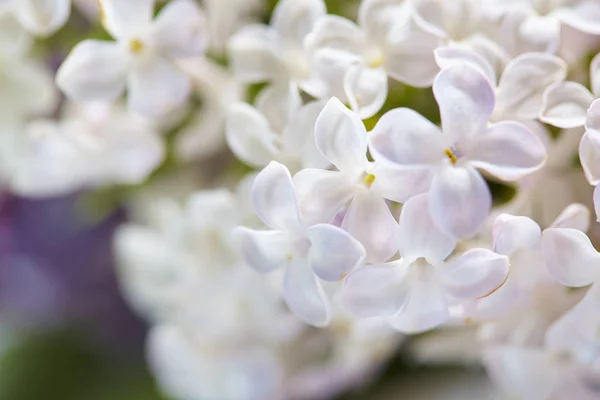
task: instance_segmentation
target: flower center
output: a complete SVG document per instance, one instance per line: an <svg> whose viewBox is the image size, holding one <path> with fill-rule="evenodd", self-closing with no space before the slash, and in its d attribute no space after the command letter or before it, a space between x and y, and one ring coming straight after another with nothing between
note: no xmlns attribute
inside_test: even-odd
<svg viewBox="0 0 600 400"><path fill-rule="evenodd" d="M444 151L444 153L450 160L452 164L453 165L457 164L458 158L453 149L451 148L446 148Z"/></svg>
<svg viewBox="0 0 600 400"><path fill-rule="evenodd" d="M376 176L372 174L366 174L363 181L364 181L364 184L369 188L371 187L376 178Z"/></svg>
<svg viewBox="0 0 600 400"><path fill-rule="evenodd" d="M145 44L139 39L135 38L130 40L129 44L129 48L132 53L136 55L140 54L144 49L145 48Z"/></svg>

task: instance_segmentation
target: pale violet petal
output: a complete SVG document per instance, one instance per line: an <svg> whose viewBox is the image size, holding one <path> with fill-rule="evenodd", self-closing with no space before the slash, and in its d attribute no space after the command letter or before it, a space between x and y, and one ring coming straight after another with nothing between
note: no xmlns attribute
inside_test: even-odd
<svg viewBox="0 0 600 400"><path fill-rule="evenodd" d="M57 85L66 95L73 99L85 101L98 100L111 100L116 98L124 91L129 70L130 59L125 49L115 43L91 40L85 40L75 46L58 70L56 79Z"/></svg>
<svg viewBox="0 0 600 400"><path fill-rule="evenodd" d="M544 93L543 98L542 110L539 117L542 122L561 128L573 128L585 125L587 110L593 101L594 97L587 88L579 83L569 81L556 83L549 86Z"/></svg>
<svg viewBox="0 0 600 400"><path fill-rule="evenodd" d="M190 0L176 0L168 3L161 11L158 15L153 26L153 43L158 51L164 56L172 58L181 58L198 56L202 54L207 43L207 29L204 15L196 3Z"/></svg>
<svg viewBox="0 0 600 400"><path fill-rule="evenodd" d="M477 137L471 145L466 154L473 166L482 169L503 180L516 180L541 168L546 160L546 150L544 145L537 136L524 125L514 121L504 121L492 125L483 133Z"/></svg>
<svg viewBox="0 0 600 400"><path fill-rule="evenodd" d="M363 120L371 117L381 110L387 98L388 90L388 81L386 71L383 67L375 68L370 68L360 65L350 69L345 75L344 84L344 89L346 96L353 111Z"/></svg>
<svg viewBox="0 0 600 400"><path fill-rule="evenodd" d="M292 248L288 237L284 232L278 231L258 231L243 227L238 227L233 230L233 242L238 250L244 262L255 270L261 273L268 273L285 265L293 251L296 250Z"/></svg>
<svg viewBox="0 0 600 400"><path fill-rule="evenodd" d="M562 81L566 78L567 65L563 60L550 54L533 52L521 55L512 60L506 67L500 79L496 92L496 108L494 112L494 120L510 119L525 120L536 119L542 109L543 92L552 84Z"/></svg>
<svg viewBox="0 0 600 400"><path fill-rule="evenodd" d="M399 241L400 245L399 250L403 258L413 260L422 257L426 258L430 262L442 261L448 257L454 249L456 245L456 240L451 236L440 231L432 219L429 210L429 195L425 193L408 200L404 205L401 212L399 222Z"/></svg>
<svg viewBox="0 0 600 400"><path fill-rule="evenodd" d="M501 255L486 249L476 248L468 251L450 262L439 267L440 278L445 291L455 297L469 299L481 298L489 296L504 284L508 276L509 270L509 260L507 256Z"/></svg>
<svg viewBox="0 0 600 400"><path fill-rule="evenodd" d="M283 284L283 293L284 299L287 305L294 314L310 325L321 327L327 326L331 319L332 312L330 303L320 283L314 273L310 265L308 258L296 258L291 261L285 272Z"/></svg>
<svg viewBox="0 0 600 400"><path fill-rule="evenodd" d="M415 334L430 330L446 322L449 318L449 312L444 293L435 268L431 265L426 263L421 265L410 265L409 277L405 278L410 280L410 287L408 295L404 304L400 311L390 319L391 325L401 332L409 334Z"/></svg>
<svg viewBox="0 0 600 400"><path fill-rule="evenodd" d="M457 238L465 238L473 236L481 227L491 208L491 195L486 183L479 173L473 167L457 167L449 166L440 169L435 175L430 190L430 209L434 221L441 230L450 234Z"/></svg>
<svg viewBox="0 0 600 400"><path fill-rule="evenodd" d="M351 172L362 169L367 160L366 158L367 146L367 134L365 126L358 115L346 108L339 99L332 97L317 118L315 126L315 139L317 147L322 153L324 157L341 171L347 172Z"/></svg>
<svg viewBox="0 0 600 400"><path fill-rule="evenodd" d="M404 168L390 162L383 160L375 162L369 172L376 178L372 184L373 187L381 193L382 197L402 204L412 197L428 191L433 177L431 169L427 167L414 167Z"/></svg>
<svg viewBox="0 0 600 400"><path fill-rule="evenodd" d="M436 78L433 84L433 91L439 106L444 136L453 142L469 141L473 137L485 131L489 119L494 109L494 90L489 81L479 70L467 64L451 66L441 71Z"/></svg>
<svg viewBox="0 0 600 400"><path fill-rule="evenodd" d="M387 261L390 257L396 253L398 249L398 226L385 201L380 194L372 190L362 190L355 195L345 215L342 223L342 227L362 243L367 252L366 261L372 263L379 263Z"/></svg>
<svg viewBox="0 0 600 400"><path fill-rule="evenodd" d="M270 129L269 121L256 109L246 103L237 103L232 105L227 116L226 125L226 139L229 147L234 154L242 161L252 166L257 167L265 166L271 161L275 159L279 152L275 145L277 137Z"/></svg>
<svg viewBox="0 0 600 400"><path fill-rule="evenodd" d="M301 222L296 200L296 196L293 182L288 169L282 164L272 161L257 175L254 181L252 189L252 200L256 213L267 226L284 231L301 232Z"/></svg>
<svg viewBox="0 0 600 400"><path fill-rule="evenodd" d="M541 238L541 230L538 224L530 218L523 216L515 216L503 213L496 217L492 230L493 238L493 248L494 252L504 255L509 255L520 249L531 248L538 244Z"/></svg>
<svg viewBox="0 0 600 400"><path fill-rule="evenodd" d="M311 32L317 20L326 14L326 8L323 0L282 0L277 5L273 11L271 19L271 26L275 29L282 40L290 45L302 46L304 38Z"/></svg>
<svg viewBox="0 0 600 400"><path fill-rule="evenodd" d="M311 225L317 223L328 223L332 221L338 212L342 210L355 193L355 187L356 183L347 179L344 174L338 171L332 171L308 168L300 171L294 176L294 183L296 187L300 208L306 224Z"/></svg>
<svg viewBox="0 0 600 400"><path fill-rule="evenodd" d="M365 318L383 316L391 316L396 313L405 302L410 288L410 283L406 278L408 270L399 260L385 264L364 266L350 273L346 278L343 286L336 299L343 309L360 318Z"/></svg>
<svg viewBox="0 0 600 400"><path fill-rule="evenodd" d="M349 272L356 267L361 264L365 257L365 249L361 244L348 233L336 226L325 224L318 224L308 228L306 232L307 237L311 243L311 247L309 251L310 262L314 272L320 278L327 281L337 281L343 278Z"/></svg>
<svg viewBox="0 0 600 400"><path fill-rule="evenodd" d="M421 115L413 110L406 108L398 108L389 111L380 118L375 127L369 134L370 149L375 159L385 159L402 166L427 166L435 163L445 158L444 149L448 146L444 146L444 139L438 127Z"/></svg>
<svg viewBox="0 0 600 400"><path fill-rule="evenodd" d="M554 228L570 228L579 230L584 233L588 231L590 223L590 212L587 206L578 203L574 203L567 206L561 213L552 223L549 227Z"/></svg>
<svg viewBox="0 0 600 400"><path fill-rule="evenodd" d="M565 285L574 287L587 286L600 278L600 255L594 248L586 234L576 229L564 228L549 228L544 231L542 237L542 251L543 259L551 275L559 282Z"/></svg>
<svg viewBox="0 0 600 400"><path fill-rule="evenodd" d="M101 21L107 31L114 37L120 39L130 39L136 35L141 34L149 25L151 21L154 9L155 0L130 0L126 1L120 0L99 0L100 13Z"/></svg>

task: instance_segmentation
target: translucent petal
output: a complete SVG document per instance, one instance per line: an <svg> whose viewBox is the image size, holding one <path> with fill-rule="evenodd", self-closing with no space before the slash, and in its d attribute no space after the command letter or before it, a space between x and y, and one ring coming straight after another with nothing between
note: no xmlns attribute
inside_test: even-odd
<svg viewBox="0 0 600 400"><path fill-rule="evenodd" d="M387 98L388 90L388 81L386 71L383 67L375 68L369 68L361 66L357 66L347 71L344 81L344 88L346 96L349 100L350 105L353 111L357 113L360 119L366 119L371 117L380 111Z"/></svg>
<svg viewBox="0 0 600 400"><path fill-rule="evenodd" d="M244 262L257 271L261 273L268 273L285 265L290 255L294 251L287 235L280 231L258 231L242 227L236 227L233 232L233 240Z"/></svg>
<svg viewBox="0 0 600 400"><path fill-rule="evenodd" d="M495 219L493 227L493 248L494 252L504 255L509 255L520 249L529 248L538 244L541 238L541 230L538 224L530 218L522 216L515 216L502 213Z"/></svg>
<svg viewBox="0 0 600 400"><path fill-rule="evenodd" d="M540 120L548 124L562 128L572 128L584 125L586 118L587 110L595 98L586 87L576 82L560 82L549 86L544 93L542 108L540 115Z"/></svg>

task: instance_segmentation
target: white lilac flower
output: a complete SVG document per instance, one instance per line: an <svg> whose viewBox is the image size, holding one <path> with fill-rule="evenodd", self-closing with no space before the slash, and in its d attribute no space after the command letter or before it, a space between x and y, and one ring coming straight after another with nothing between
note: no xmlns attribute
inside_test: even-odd
<svg viewBox="0 0 600 400"><path fill-rule="evenodd" d="M265 89L259 94L256 100L256 107L240 102L232 105L227 116L226 133L227 143L238 159L254 167L264 167L274 160L286 165L292 171L310 167L319 168L326 168L329 164L315 147L314 130L315 122L324 105L322 101L312 101L303 105L299 93L294 85L286 86L272 86Z"/></svg>
<svg viewBox="0 0 600 400"><path fill-rule="evenodd" d="M201 55L205 47L204 18L202 13L195 3L189 0L178 0L171 2L164 7L156 18L152 20L154 0L137 0L133 2L126 2L119 0L101 0L103 26L115 38L116 42L85 40L76 45L59 69L56 79L58 87L71 98L84 101L95 100L111 100L120 96L127 86L128 104L131 110L149 117L160 117L182 105L187 98L191 88L190 79L176 64L175 60Z"/></svg>
<svg viewBox="0 0 600 400"><path fill-rule="evenodd" d="M391 110L381 118L371 133L371 152L376 160L384 159L411 171L427 171L429 175L430 210L435 222L443 231L458 237L471 237L478 231L491 209L491 195L483 178L476 168L480 168L503 180L516 180L538 169L543 165L546 155L544 146L535 135L520 123L508 121L487 125L495 107L494 90L486 77L475 68L463 64L451 66L440 73L434 82L433 90L440 109L443 131L413 110L402 108Z"/></svg>
<svg viewBox="0 0 600 400"><path fill-rule="evenodd" d="M307 55L304 48L304 41L307 35L311 32L316 21L327 13L323 0L283 0L278 3L273 12L270 25L264 25L254 24L244 27L231 38L229 44L229 53L233 71L235 75L243 83L267 82L286 85L291 82L298 85L309 93L313 94L303 83L309 77L311 69Z"/></svg>
<svg viewBox="0 0 600 400"><path fill-rule="evenodd" d="M561 59L551 54L532 52L521 54L508 62L498 75L491 64L473 50L468 48L444 47L435 50L436 60L440 68L444 69L457 64L467 64L476 68L487 77L495 89L495 106L490 121L497 122L508 120L527 122L535 120L539 117L542 110L545 91L552 86L564 81L567 73L567 64Z"/></svg>
<svg viewBox="0 0 600 400"><path fill-rule="evenodd" d="M473 299L488 296L499 288L506 280L509 270L509 261L507 257L482 248L472 249L453 259L445 261L456 247L456 240L438 229L429 213L429 194L422 194L412 198L405 203L401 213L399 222L400 232L398 246L402 259L384 264L362 267L349 274L338 299L343 308L360 317L388 317L392 326L401 332L416 333L432 329L444 323L450 318L449 305L455 299Z"/></svg>
<svg viewBox="0 0 600 400"><path fill-rule="evenodd" d="M236 228L235 234L237 245L244 260L248 265L260 272L267 273L283 267L285 271L283 282L283 295L287 305L293 312L309 324L317 326L326 326L331 320L331 306L318 278L328 281L338 281L363 261L365 254L363 246L349 234L336 226L324 224L309 225L305 223L297 205L295 189L289 171L281 164L272 162L255 177L252 192L253 203L257 214L271 230L259 231L242 227Z"/></svg>
<svg viewBox="0 0 600 400"><path fill-rule="evenodd" d="M85 188L117 183L132 184L143 182L154 169L162 162L164 155L163 139L145 122L126 113L120 107L102 103L84 104L74 115L65 117L59 121L45 120L37 120L29 124L24 132L17 138L14 151L19 160L11 173L11 187L15 192L29 196L46 196L64 194Z"/></svg>
<svg viewBox="0 0 600 400"><path fill-rule="evenodd" d="M397 224L387 204L386 199L403 202L419 191L428 189L422 183L427 184L426 174L413 173L407 174L387 163L373 163L367 158L368 138L366 129L359 116L347 108L336 98L331 98L317 119L315 127L316 146L328 162L337 168L337 171L309 168L301 170L293 177L299 196L299 205L305 218L312 223L332 223L338 214L343 213L342 227L361 242L366 249L368 262L384 262L396 253Z"/></svg>
<svg viewBox="0 0 600 400"><path fill-rule="evenodd" d="M312 32L306 39L305 46L310 55L312 77L305 86L308 92L320 98L335 96L349 103L352 109L363 119L373 116L381 109L387 97L388 83L388 76L413 86L422 87L430 86L438 70L434 60L432 51L443 43L437 35L421 28L415 21L412 8L405 4L375 0L363 1L359 10L358 25L351 21L335 15L328 15L318 20Z"/></svg>

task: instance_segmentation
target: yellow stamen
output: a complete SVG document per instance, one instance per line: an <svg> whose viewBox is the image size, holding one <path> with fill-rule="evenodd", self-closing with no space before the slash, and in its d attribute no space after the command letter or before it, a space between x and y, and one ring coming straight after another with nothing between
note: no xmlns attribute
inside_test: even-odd
<svg viewBox="0 0 600 400"><path fill-rule="evenodd" d="M371 174L367 174L364 179L364 182L367 187L371 187L376 178L375 175Z"/></svg>
<svg viewBox="0 0 600 400"><path fill-rule="evenodd" d="M449 158L453 166L454 165L457 163L457 158L451 148L446 148L444 151L445 155Z"/></svg>
<svg viewBox="0 0 600 400"><path fill-rule="evenodd" d="M369 61L368 66L371 68L378 68L384 65L384 60L382 56L378 56L373 58Z"/></svg>
<svg viewBox="0 0 600 400"><path fill-rule="evenodd" d="M143 51L145 47L144 43L140 40L136 38L133 38L129 43L129 47L130 51L134 54L139 54Z"/></svg>

